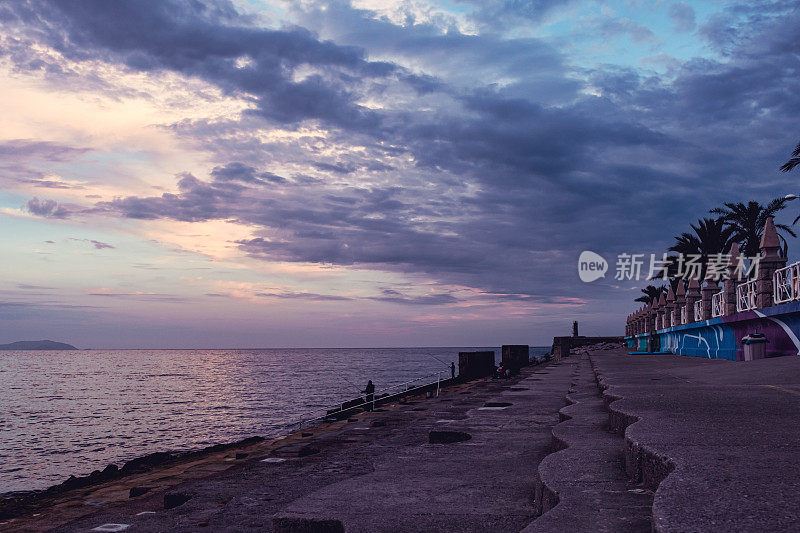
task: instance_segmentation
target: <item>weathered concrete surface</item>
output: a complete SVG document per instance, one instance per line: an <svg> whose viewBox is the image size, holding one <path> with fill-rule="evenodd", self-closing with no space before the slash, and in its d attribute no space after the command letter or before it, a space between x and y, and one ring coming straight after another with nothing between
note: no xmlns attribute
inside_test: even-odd
<svg viewBox="0 0 800 533"><path fill-rule="evenodd" d="M532 501L538 464L551 450L551 429L558 421L576 361L566 360L559 364L524 368L520 377L507 380L489 380L444 392L440 397L358 415L356 421L331 424L221 455L215 459L164 469L72 495L70 499L36 517L28 517L0 526L0 530L31 531L86 531L105 524L130 524L129 531L272 531L274 523L284 530L310 518L335 530L339 521L347 531L520 531L536 517ZM430 431L458 431L470 434L470 440L446 444L429 444ZM139 497L128 498L129 490L137 485L151 489ZM484 408L485 403L499 402L500 406ZM185 503L166 509L182 499Z"/></svg>
<svg viewBox="0 0 800 533"><path fill-rule="evenodd" d="M796 502L800 491L800 462L797 451L800 428L797 418L800 407L800 357L788 357L742 362L675 356L630 356L624 349L611 352L593 352L590 356L601 383L608 388L604 394L611 410L610 423L625 432L627 473L651 488L657 487L653 507L653 527L660 532L708 531L800 531L800 505Z"/></svg>
<svg viewBox="0 0 800 533"><path fill-rule="evenodd" d="M567 400L571 403L560 411L562 422L553 428L554 449L561 450L544 458L538 469L539 478L536 493L537 511L545 513L525 529L525 533L560 531L563 527L575 532L650 532L651 528L652 493L628 481L623 466L623 438L608 430L608 414L587 354L571 356L579 362L575 367Z"/></svg>
<svg viewBox="0 0 800 533"><path fill-rule="evenodd" d="M558 420L558 411L563 405L563 397L569 387L572 362L547 367L527 375L513 387L494 387L466 396L463 402L434 406L432 416L420 419L405 431L373 444L364 452L371 456L372 472L329 485L294 501L279 512L279 517L334 518L341 520L348 532L415 531L519 531L535 518L532 500L537 464L547 452L551 439L550 429ZM447 430L469 433L472 438L468 441L451 444L426 444L428 431ZM507 406L482 407L493 402L512 404Z"/></svg>

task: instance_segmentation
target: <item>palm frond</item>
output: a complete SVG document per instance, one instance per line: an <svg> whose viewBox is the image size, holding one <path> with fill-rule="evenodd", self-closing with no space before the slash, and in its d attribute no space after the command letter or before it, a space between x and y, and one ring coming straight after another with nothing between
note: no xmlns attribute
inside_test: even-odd
<svg viewBox="0 0 800 533"><path fill-rule="evenodd" d="M792 157L783 165L780 168L781 171L786 172L790 171L800 164L800 142L792 153Z"/></svg>
<svg viewBox="0 0 800 533"><path fill-rule="evenodd" d="M796 238L797 236L795 232L788 226L784 224L776 224L776 228L781 230Z"/></svg>

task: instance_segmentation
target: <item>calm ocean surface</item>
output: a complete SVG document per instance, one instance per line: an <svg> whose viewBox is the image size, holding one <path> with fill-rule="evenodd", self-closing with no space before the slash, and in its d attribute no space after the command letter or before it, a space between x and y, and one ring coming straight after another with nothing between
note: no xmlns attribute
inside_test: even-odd
<svg viewBox="0 0 800 533"><path fill-rule="evenodd" d="M157 451L183 451L254 436L275 436L286 432L299 420L322 414L328 407L357 396L371 378L378 390L435 372L450 370L442 363L457 362L458 351L494 349L499 360L500 348L473 348L454 348L202 350L136 350L28 351L0 352L0 493L41 489L62 482L70 475L84 475L113 463L121 466L125 461ZM544 354L550 347L532 348L532 354Z"/></svg>

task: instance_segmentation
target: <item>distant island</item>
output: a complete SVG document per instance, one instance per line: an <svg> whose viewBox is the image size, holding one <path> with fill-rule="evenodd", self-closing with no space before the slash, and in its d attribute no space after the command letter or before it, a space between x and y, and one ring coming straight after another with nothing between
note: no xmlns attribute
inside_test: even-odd
<svg viewBox="0 0 800 533"><path fill-rule="evenodd" d="M0 345L0 350L77 350L77 348L69 344L46 340L41 340L37 341L21 341Z"/></svg>

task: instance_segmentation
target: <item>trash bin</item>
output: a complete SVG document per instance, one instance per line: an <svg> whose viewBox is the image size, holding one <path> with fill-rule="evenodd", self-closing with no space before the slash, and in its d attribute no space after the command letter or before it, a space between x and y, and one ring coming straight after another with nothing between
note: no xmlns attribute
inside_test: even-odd
<svg viewBox="0 0 800 533"><path fill-rule="evenodd" d="M763 333L752 333L742 338L744 361L751 361L757 359L762 359L766 357L766 347L767 339Z"/></svg>

